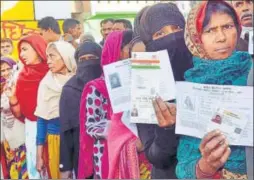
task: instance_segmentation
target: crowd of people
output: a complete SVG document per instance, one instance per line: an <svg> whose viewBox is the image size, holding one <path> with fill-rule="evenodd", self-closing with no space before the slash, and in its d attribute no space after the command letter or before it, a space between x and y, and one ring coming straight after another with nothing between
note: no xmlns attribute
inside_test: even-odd
<svg viewBox="0 0 254 180"><path fill-rule="evenodd" d="M132 52L155 52L161 50L167 50L172 68L175 81L184 81L205 84L242 86L253 85L253 57L248 52L249 32L253 31L253 2L248 0L239 1L202 1L192 8L186 20L176 4L168 2L144 7L136 16L133 27L130 21L123 19L106 19L100 22L102 41L97 43L91 34L82 35L81 23L74 19L65 19L62 28L62 34L57 20L52 17L45 17L38 22L39 34L24 34L17 46L19 57L18 61L11 57L14 47L10 39L1 39L1 177L5 179L123 179L243 179L250 177L249 166L246 161L249 155L247 149L242 146L230 146L226 137L218 129L208 133L202 139L174 134L177 110L176 105L177 101L166 102L160 97L156 96L152 103L155 111L158 124L135 124L138 130L138 137L123 123L122 119L130 118L128 110L115 114L112 109L102 67L109 64L129 58Z"/></svg>

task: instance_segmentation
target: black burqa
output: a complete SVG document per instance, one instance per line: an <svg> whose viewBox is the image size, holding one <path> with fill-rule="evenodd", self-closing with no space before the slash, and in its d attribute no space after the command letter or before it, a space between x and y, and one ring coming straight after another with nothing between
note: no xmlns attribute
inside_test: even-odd
<svg viewBox="0 0 254 180"><path fill-rule="evenodd" d="M65 85L63 88L60 104L61 132L63 132L72 128L79 127L79 110L81 95L84 87L86 83L97 78L102 74L102 70L100 64L101 51L102 51L101 47L96 43L86 41L78 47L75 53L75 58L77 62L77 70L76 75L71 78ZM87 54L92 54L98 57L98 59L93 59L78 61L80 57Z"/></svg>
<svg viewBox="0 0 254 180"><path fill-rule="evenodd" d="M140 22L140 26L141 31L140 36L142 41L145 43L147 52L153 52L161 50L167 50L169 55L174 77L176 81L184 81L184 72L193 66L192 61L192 56L185 44L184 37L184 32L182 31L165 36L156 40L153 40L153 34L160 30L165 26L169 25L173 25L178 26L183 30L185 26L185 21L183 16L176 5L171 3L159 3L149 8L142 17ZM176 156L177 152L178 140L179 137L175 134L175 130L174 126L166 129L165 128L161 128L157 125L143 124L137 124L139 136L144 146L144 150L148 159L153 164L152 173L152 179L176 179L175 168L176 168L177 160Z"/></svg>
<svg viewBox="0 0 254 180"><path fill-rule="evenodd" d="M64 85L60 101L60 134L61 138L60 145L60 171L70 171L75 170L75 174L77 175L78 165L79 141L79 123L80 101L84 86L86 83L99 77L102 73L102 71L100 63L100 59L102 50L99 44L90 41L86 41L80 45L77 49L75 53L75 58L77 62L77 71L75 76L74 76ZM88 54L91 54L97 57L99 57L87 60L79 61L80 57Z"/></svg>

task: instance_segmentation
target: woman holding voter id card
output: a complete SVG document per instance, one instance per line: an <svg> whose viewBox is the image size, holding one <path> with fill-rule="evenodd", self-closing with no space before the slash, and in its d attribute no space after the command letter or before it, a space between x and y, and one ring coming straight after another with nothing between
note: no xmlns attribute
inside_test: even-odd
<svg viewBox="0 0 254 180"><path fill-rule="evenodd" d="M108 91L106 87L104 74L101 77L87 83L84 89L81 97L80 114L80 142L79 163L78 178L84 178L93 175L95 179L118 178L120 172L121 174L124 170L119 171L118 166L114 165L113 166L113 162L117 163L120 161L115 157L119 157L111 151L108 154L108 143L112 143L111 141L107 142L110 135L108 133L109 127L111 123L111 118L112 112L109 97ZM133 33L132 31L120 31L116 32L113 32L108 36L103 49L101 59L101 65L104 66L129 57L129 44L132 39ZM114 161L109 164L112 154L118 161ZM118 138L115 134L112 138ZM116 148L112 150L119 150ZM124 178L130 178L128 177L121 177ZM117 169L117 171L113 170Z"/></svg>
<svg viewBox="0 0 254 180"><path fill-rule="evenodd" d="M245 52L235 51L236 45L241 33L241 25L236 13L231 5L224 1L205 1L200 3L192 9L188 17L185 35L186 44L193 55L193 59L194 67L185 72L185 80L191 82L205 84L246 86L247 82L247 78L252 64L251 56ZM230 146L225 136L219 130L215 130L205 135L202 140L192 137L186 136L182 136L179 143L177 155L178 161L176 172L178 178L183 179L201 179L205 178L228 179L247 179L246 170L245 147L237 146Z"/></svg>
<svg viewBox="0 0 254 180"><path fill-rule="evenodd" d="M158 3L148 8L143 14L140 21L140 34L141 40L145 43L147 52L153 52L166 49L170 58L170 62L172 66L174 77L176 81L184 81L184 72L192 67L192 56L185 44L184 37L185 21L184 17L175 3ZM174 118L170 124L165 120L175 116L175 105L173 104L165 103L161 98L157 98L153 103L159 126L154 124L137 124L139 136L144 146L144 150L148 159L153 166L152 169L152 178L159 179L176 179L175 168L177 163L176 154L179 137L175 133L175 126L174 128L175 119Z"/></svg>

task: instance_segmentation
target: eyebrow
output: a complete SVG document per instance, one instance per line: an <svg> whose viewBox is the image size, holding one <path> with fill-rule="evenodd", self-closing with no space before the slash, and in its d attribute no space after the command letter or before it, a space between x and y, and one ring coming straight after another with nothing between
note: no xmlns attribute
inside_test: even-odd
<svg viewBox="0 0 254 180"><path fill-rule="evenodd" d="M228 21L228 22L223 24L219 26L209 27L209 25L208 25L205 27L204 27L203 31L209 30L213 30L218 28L219 27L223 27L227 25L231 24L235 25L233 21Z"/></svg>

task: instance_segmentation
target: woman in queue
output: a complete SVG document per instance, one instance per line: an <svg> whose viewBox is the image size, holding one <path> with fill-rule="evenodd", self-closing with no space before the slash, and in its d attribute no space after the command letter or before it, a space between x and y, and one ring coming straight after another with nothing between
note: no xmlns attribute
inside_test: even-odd
<svg viewBox="0 0 254 180"><path fill-rule="evenodd" d="M167 50L172 68L174 77L176 81L180 81L184 80L184 72L192 67L192 56L185 44L184 37L185 20L182 14L176 5L172 3L159 3L150 7L142 16L140 21L141 31L140 35L141 39L145 44L147 52L153 52L161 50ZM174 117L175 113L175 105L164 101L158 96L153 102L154 107L159 125L143 124L137 124L139 136L144 146L144 150L148 159L153 166L152 169L152 178L161 179L172 179L176 178L175 169L177 162L176 156L178 141L178 137L175 133L174 121L167 123L166 121L168 117Z"/></svg>
<svg viewBox="0 0 254 180"><path fill-rule="evenodd" d="M193 56L194 67L185 72L185 79L190 82L206 84L225 85L246 86L247 82L247 78L252 64L251 56L245 52L236 51L236 45L239 39L241 32L241 25L236 13L231 5L224 1L206 1L201 3L192 9L188 17L186 29L185 33L186 43ZM181 179L202 179L206 178L229 179L247 179L246 171L245 148L238 146L230 146L226 137L219 130L214 130L203 137L202 140L192 137L186 136L182 136L179 143L177 156L178 162L176 169L177 177Z"/></svg>
<svg viewBox="0 0 254 180"><path fill-rule="evenodd" d="M107 143L108 129L110 125L112 112L108 93L105 82L104 75L88 83L85 87L83 91L81 99L80 122L80 141L79 164L79 171L78 178L82 178L91 176L94 171L94 178L100 179L108 178L109 167L108 156L108 148ZM132 31L120 31L118 32L113 32L108 36L102 51L101 63L102 67L109 64L120 60L129 57L129 47L128 45L132 38Z"/></svg>
<svg viewBox="0 0 254 180"><path fill-rule="evenodd" d="M35 114L38 118L37 123L37 139L36 137L37 152L36 165L39 172L43 173L44 168L47 168L49 178L56 179L60 178L59 164L60 154L60 132L59 109L59 103L63 87L68 80L76 73L76 62L74 56L75 50L72 45L67 42L62 41L59 41L48 44L46 51L47 57L47 63L50 69L46 75L40 83L38 92L37 105L36 109ZM43 160L44 150L47 155ZM47 141L47 146L44 145Z"/></svg>
<svg viewBox="0 0 254 180"><path fill-rule="evenodd" d="M14 68L16 63L13 59L6 57L2 56L0 61L1 65L1 81L2 79L1 86L1 163L1 167L6 167L3 168L4 172L2 177L6 179L27 179L28 177L26 159L25 134L25 124L18 119L14 117L11 110L8 97L8 86L11 86L15 79L15 72Z"/></svg>
<svg viewBox="0 0 254 180"><path fill-rule="evenodd" d="M19 73L17 81L14 85L9 88L9 100L11 109L15 117L21 120L25 123L25 142L27 153L27 161L28 177L31 179L39 179L40 175L36 168L36 145L37 123L37 118L34 114L37 103L37 93L39 85L41 81L44 77L48 71L48 67L47 63L46 52L47 43L41 36L37 35L26 35L19 41L18 46L19 58L24 66Z"/></svg>
<svg viewBox="0 0 254 180"><path fill-rule="evenodd" d="M101 57L102 49L99 44L95 43L90 40L86 40L79 45L75 52L75 58L77 65L77 71L75 76L74 76L64 85L60 101L60 136L61 140L60 145L60 164L61 178L72 178L72 170L74 169L75 175L77 178L78 174L78 169L79 147L79 138L80 126L79 121L80 107L80 103L82 92L84 87L88 82L100 77L102 73L101 62ZM89 178L88 176L84 178Z"/></svg>

